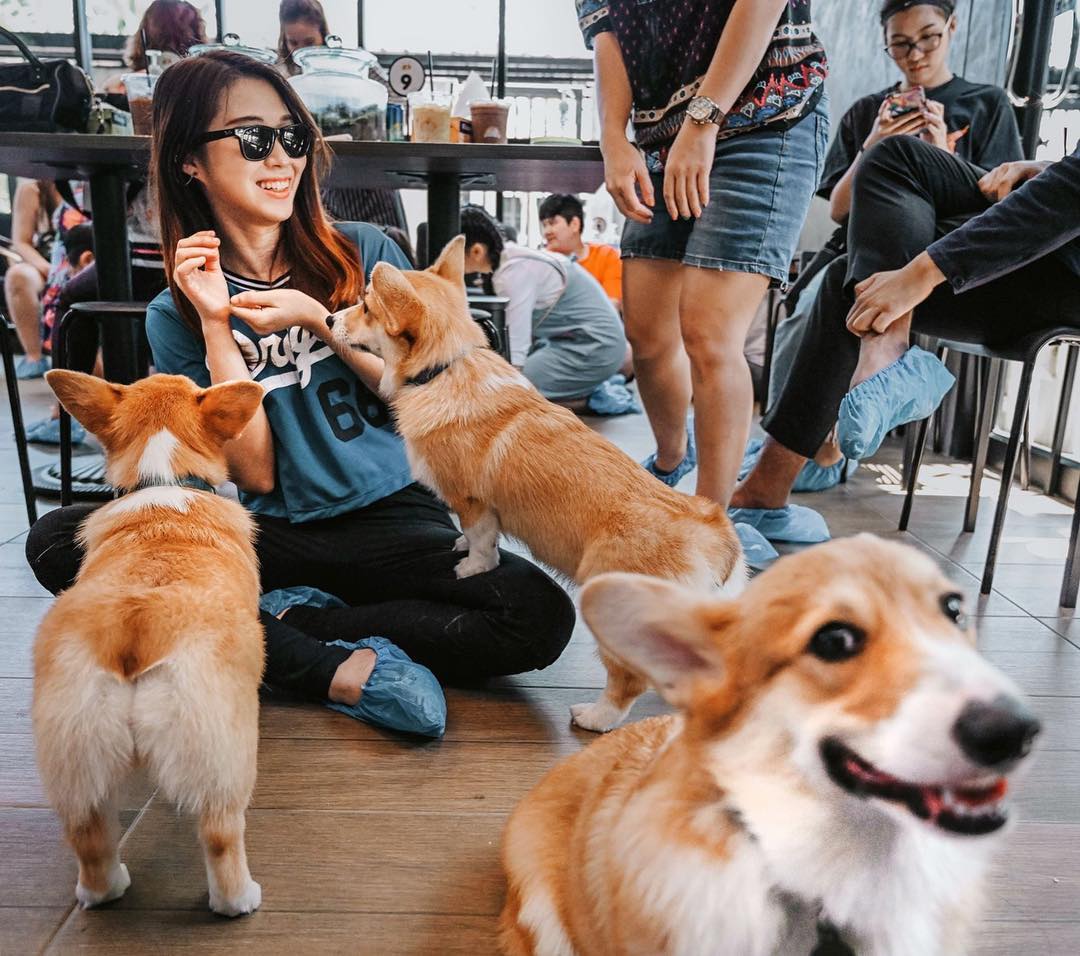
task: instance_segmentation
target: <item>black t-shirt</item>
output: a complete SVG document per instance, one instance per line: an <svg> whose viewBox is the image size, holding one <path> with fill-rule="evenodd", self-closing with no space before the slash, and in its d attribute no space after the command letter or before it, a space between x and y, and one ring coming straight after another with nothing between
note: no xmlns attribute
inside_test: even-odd
<svg viewBox="0 0 1080 956"><path fill-rule="evenodd" d="M926 91L927 98L941 103L956 156L988 170L1006 162L1023 159L1022 147L1014 114L1005 91L997 86L972 83L961 77L956 76L945 84ZM884 99L900 87L896 85L868 95L856 101L843 116L828 153L818 195L827 199L856 157L871 129Z"/></svg>

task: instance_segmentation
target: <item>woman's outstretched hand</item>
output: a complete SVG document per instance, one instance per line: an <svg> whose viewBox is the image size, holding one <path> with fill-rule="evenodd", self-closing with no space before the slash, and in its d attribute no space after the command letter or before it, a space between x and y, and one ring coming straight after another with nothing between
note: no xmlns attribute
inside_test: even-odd
<svg viewBox="0 0 1080 956"><path fill-rule="evenodd" d="M244 322L257 334L268 334L299 325L317 335L321 332L329 332L324 322L329 310L315 299L298 290L281 288L261 291L245 291L231 297L228 306L231 313Z"/></svg>
<svg viewBox="0 0 1080 956"><path fill-rule="evenodd" d="M190 302L204 322L227 322L230 314L229 291L220 263L220 241L212 230L204 230L182 239L177 243L173 276L174 281Z"/></svg>
<svg viewBox="0 0 1080 956"><path fill-rule="evenodd" d="M883 333L898 319L905 315L926 299L937 285L944 281L944 276L928 254L923 252L901 269L878 273L857 284L855 302L847 318L847 329L860 337L870 332Z"/></svg>

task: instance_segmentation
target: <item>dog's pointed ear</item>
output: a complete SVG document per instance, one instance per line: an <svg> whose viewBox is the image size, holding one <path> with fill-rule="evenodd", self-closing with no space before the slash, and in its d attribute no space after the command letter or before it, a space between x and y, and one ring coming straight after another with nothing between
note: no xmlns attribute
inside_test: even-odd
<svg viewBox="0 0 1080 956"><path fill-rule="evenodd" d="M223 443L238 436L251 419L259 407L265 394L262 386L256 382L248 380L240 380L215 385L202 391L197 395L196 400L204 426L208 432Z"/></svg>
<svg viewBox="0 0 1080 956"><path fill-rule="evenodd" d="M581 595L581 606L584 618L601 645L616 658L648 678L664 698L677 707L688 706L695 685L704 680L715 682L724 677L723 655L715 639L715 631L723 619L724 602L707 598L684 587L656 578L620 572L599 575L584 586Z"/></svg>
<svg viewBox="0 0 1080 956"><path fill-rule="evenodd" d="M386 332L391 336L399 336L404 328L411 326L423 311L423 303L401 271L388 263L380 262L374 267L371 278L371 288L381 307L380 314Z"/></svg>
<svg viewBox="0 0 1080 956"><path fill-rule="evenodd" d="M105 428L123 397L126 387L108 382L100 378L84 373L60 369L46 372L46 380L65 409L89 431L97 436Z"/></svg>
<svg viewBox="0 0 1080 956"><path fill-rule="evenodd" d="M464 234L455 237L445 246L435 263L428 268L430 272L456 284L464 284L465 245L466 241Z"/></svg>

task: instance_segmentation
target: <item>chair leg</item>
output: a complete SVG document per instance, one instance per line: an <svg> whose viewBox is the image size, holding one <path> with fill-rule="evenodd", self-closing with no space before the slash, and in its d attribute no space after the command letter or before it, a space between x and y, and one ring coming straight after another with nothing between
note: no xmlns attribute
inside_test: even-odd
<svg viewBox="0 0 1080 956"><path fill-rule="evenodd" d="M1055 422L1051 452L1051 465L1045 493L1053 495L1060 493L1061 458L1075 379L1080 348L1073 343L1067 347L1065 366Z"/></svg>
<svg viewBox="0 0 1080 956"><path fill-rule="evenodd" d="M907 530L913 503L919 470L920 470L931 419L927 417L919 422L911 449L910 459L905 474L905 496L898 527L901 532Z"/></svg>
<svg viewBox="0 0 1080 956"><path fill-rule="evenodd" d="M1019 481L1021 489L1025 491L1029 490L1031 477L1031 450L1030 427L1029 418L1025 418L1024 423L1019 464Z"/></svg>
<svg viewBox="0 0 1080 956"><path fill-rule="evenodd" d="M61 403L59 410L60 449L59 450L61 487L60 491L61 507L67 507L73 503L71 417ZM53 363L55 368L66 369L66 354L67 338L70 327L77 320L78 314L74 310L70 310L60 318L55 337Z"/></svg>
<svg viewBox="0 0 1080 956"><path fill-rule="evenodd" d="M0 324L0 340L5 380L7 388L25 505L29 524L33 525L37 520L36 496L29 461L28 448L13 354L7 322L5 318Z"/></svg>
<svg viewBox="0 0 1080 956"><path fill-rule="evenodd" d="M1015 473L1018 455L1026 421L1030 391L1034 369L1034 358L1024 362L1016 398L1016 405L1001 475L1001 483L989 545L981 585L981 594L989 594L991 590L998 550L1006 519L1011 486Z"/></svg>
<svg viewBox="0 0 1080 956"><path fill-rule="evenodd" d="M969 490L965 511L963 526L963 532L971 532L975 530L980 499L981 487L988 454L989 440L995 415L1003 361L991 358L988 362L987 374L984 378L980 405L977 419L974 452Z"/></svg>
<svg viewBox="0 0 1080 956"><path fill-rule="evenodd" d="M1078 497L1074 507L1070 536L1059 601L1060 607L1075 608L1080 587L1080 540L1080 497Z"/></svg>

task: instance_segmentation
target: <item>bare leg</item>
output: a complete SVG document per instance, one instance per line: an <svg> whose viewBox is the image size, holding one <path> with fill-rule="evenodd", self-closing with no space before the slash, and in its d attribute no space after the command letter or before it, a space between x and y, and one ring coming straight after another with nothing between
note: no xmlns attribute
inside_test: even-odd
<svg viewBox="0 0 1080 956"><path fill-rule="evenodd" d="M76 890L77 899L85 909L119 898L131 884L126 866L120 862L119 851L120 830L116 801L111 799L101 806L91 810L79 819L65 819L64 824L67 838L73 847L79 860L79 875Z"/></svg>
<svg viewBox="0 0 1080 956"><path fill-rule="evenodd" d="M759 508L780 508L786 506L793 485L806 459L767 436L757 463L741 484L734 491L731 501L732 507Z"/></svg>
<svg viewBox="0 0 1080 956"><path fill-rule="evenodd" d="M826 439L819 448L814 457L815 463L823 468L828 468L840 461L844 457L838 445L836 426L834 426Z"/></svg>
<svg viewBox="0 0 1080 956"><path fill-rule="evenodd" d="M200 840L203 847L209 890L210 909L221 915L235 916L253 912L261 904L261 887L252 879L248 868L244 841L245 823L244 809L207 810L201 815L199 830Z"/></svg>
<svg viewBox="0 0 1080 956"><path fill-rule="evenodd" d="M624 318L627 336L632 347L638 387L657 445L656 467L666 472L675 469L684 458L687 446L686 417L691 398L690 370L679 327L679 298L684 266L677 262L664 260L630 259L624 262Z"/></svg>
<svg viewBox="0 0 1080 956"><path fill-rule="evenodd" d="M40 311L40 299L44 286L44 280L36 269L26 263L17 263L9 267L4 279L4 287L6 299L12 320L15 326L17 335L27 358L33 362L42 359L42 339Z"/></svg>
<svg viewBox="0 0 1080 956"><path fill-rule="evenodd" d="M339 665L334 674L327 695L328 699L334 702L355 706L359 702L363 690L377 663L377 653L369 648L359 648ZM283 620L290 609L286 608L277 615L278 620ZM455 550L463 550L467 543L461 549L455 546ZM458 543L465 540L463 535Z"/></svg>
<svg viewBox="0 0 1080 956"><path fill-rule="evenodd" d="M684 272L679 308L682 336L690 361L695 410L695 430L698 452L697 493L726 506L734 488L751 426L753 408L752 379L743 352L747 332L768 286L768 277L748 273L728 272L686 266Z"/></svg>
<svg viewBox="0 0 1080 956"><path fill-rule="evenodd" d="M909 348L912 315L910 313L893 323L885 333L877 334L871 333L861 337L859 359L857 367L851 381L852 388L881 371L899 359Z"/></svg>

